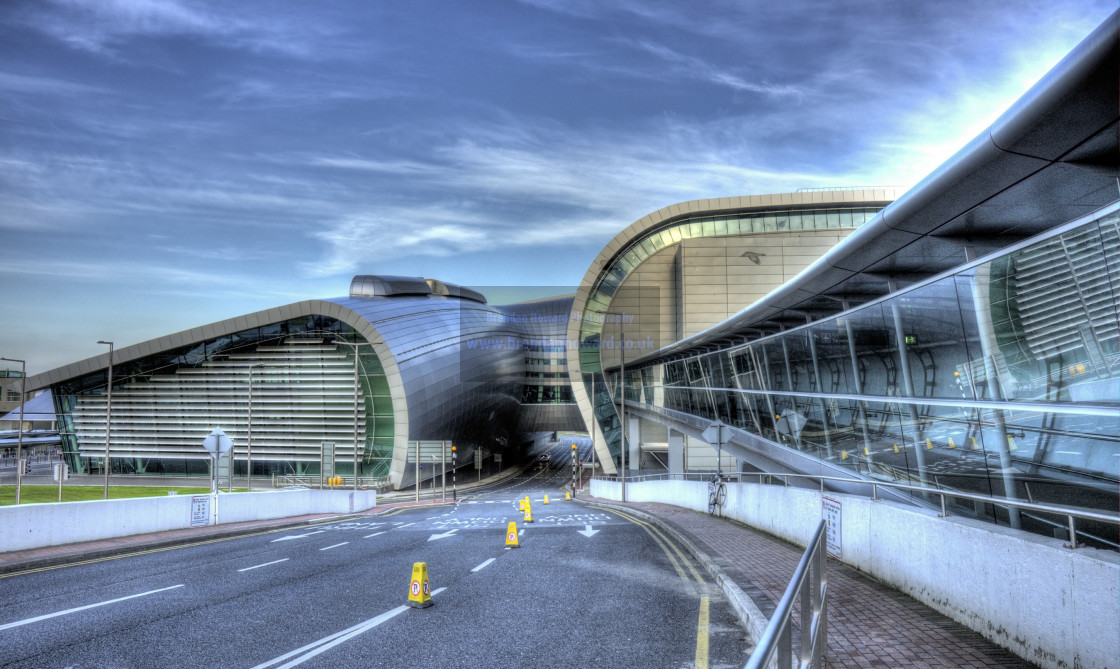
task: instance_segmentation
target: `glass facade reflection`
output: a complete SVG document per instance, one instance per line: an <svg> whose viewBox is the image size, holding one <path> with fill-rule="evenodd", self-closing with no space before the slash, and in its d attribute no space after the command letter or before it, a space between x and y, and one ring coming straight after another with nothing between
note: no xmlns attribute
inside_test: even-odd
<svg viewBox="0 0 1120 669"><path fill-rule="evenodd" d="M868 477L1036 502L1115 510L1120 502L1120 323L1116 307L1120 301L1120 218L1114 205L1105 213L995 258L990 258L831 318L742 345L679 360L652 363L626 371L627 401L721 421ZM1061 527L1062 519L1019 513L998 504L969 504L955 511L1045 533ZM1086 527L1102 544L1117 546L1116 528ZM609 379L617 385L617 368Z"/></svg>
<svg viewBox="0 0 1120 669"><path fill-rule="evenodd" d="M581 377L601 432L611 454L617 458L620 452L621 426L602 374L602 354L612 346L613 340L603 340L603 330L611 304L624 282L642 263L661 250L688 239L736 236L794 231L856 228L871 220L882 210L883 206L845 206L834 204L822 207L807 206L761 211L742 212L713 215L709 213L675 219L649 229L620 250L604 269L590 291L585 305L579 317L578 342Z"/></svg>

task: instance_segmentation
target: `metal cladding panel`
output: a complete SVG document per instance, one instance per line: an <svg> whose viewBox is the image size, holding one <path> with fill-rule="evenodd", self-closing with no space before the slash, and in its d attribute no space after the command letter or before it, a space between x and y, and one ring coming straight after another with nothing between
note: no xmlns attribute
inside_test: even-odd
<svg viewBox="0 0 1120 669"><path fill-rule="evenodd" d="M995 144L1004 150L1051 160L1058 160L1091 134L1115 121L1120 110L1120 12L1119 9L1067 56L991 127L991 135Z"/></svg>
<svg viewBox="0 0 1120 669"><path fill-rule="evenodd" d="M358 313L380 332L399 369L408 404L409 440L426 439L453 440L467 444L490 435L512 434L516 426L516 400L520 386L500 380L500 370L512 363L517 365L524 356L519 345L521 332L504 324L499 310L479 302L434 296L401 296L389 298L343 298L332 300Z"/></svg>

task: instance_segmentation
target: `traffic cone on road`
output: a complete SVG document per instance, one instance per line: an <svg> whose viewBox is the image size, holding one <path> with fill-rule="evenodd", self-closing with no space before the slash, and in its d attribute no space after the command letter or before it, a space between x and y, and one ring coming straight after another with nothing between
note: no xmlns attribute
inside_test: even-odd
<svg viewBox="0 0 1120 669"><path fill-rule="evenodd" d="M411 607L416 608L426 608L432 606L430 585L426 563L422 562L416 562L413 566L409 595L407 604Z"/></svg>
<svg viewBox="0 0 1120 669"><path fill-rule="evenodd" d="M506 548L518 548L519 546L518 531L515 522L509 522L507 527L506 540Z"/></svg>

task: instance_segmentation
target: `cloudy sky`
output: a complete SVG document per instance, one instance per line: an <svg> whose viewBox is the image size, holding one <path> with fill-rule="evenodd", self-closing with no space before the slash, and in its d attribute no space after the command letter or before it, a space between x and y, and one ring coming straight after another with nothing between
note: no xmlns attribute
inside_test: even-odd
<svg viewBox="0 0 1120 669"><path fill-rule="evenodd" d="M26 358L32 374L105 351L97 339L114 340L118 346L301 299L344 295L354 273L421 275L474 286L574 285L611 235L652 210L686 199L788 191L804 187L914 184L978 133L1116 8L1116 0L788 0L780 2L717 0L355 0L351 1L3 0L0 14L0 356Z"/></svg>

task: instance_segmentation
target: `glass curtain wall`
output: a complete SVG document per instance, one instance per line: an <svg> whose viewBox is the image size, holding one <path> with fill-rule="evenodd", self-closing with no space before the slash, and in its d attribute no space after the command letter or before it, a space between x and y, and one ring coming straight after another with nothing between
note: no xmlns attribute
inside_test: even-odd
<svg viewBox="0 0 1120 669"><path fill-rule="evenodd" d="M627 372L627 386L647 388L628 399L729 423L763 437L872 478L1028 501L1113 510L1120 504L1120 328L1116 306L1120 303L1120 222L1114 205L1110 212L992 260L979 263L837 316L734 348ZM1043 533L1064 536L1064 518L1016 512L1005 505L962 502L953 511ZM1103 545L1117 547L1116 528L1085 527ZM659 387L647 387L653 378L663 379Z"/></svg>
<svg viewBox="0 0 1120 669"><path fill-rule="evenodd" d="M590 292L581 317L578 337L580 368L583 382L604 438L615 461L619 465L621 432L619 419L611 399L618 396L618 380L610 390L602 374L600 339L605 316L616 293L626 278L643 262L658 251L687 239L805 230L856 228L873 219L883 207L833 207L819 209L785 210L698 216L674 220L653 229L633 241L613 259Z"/></svg>

